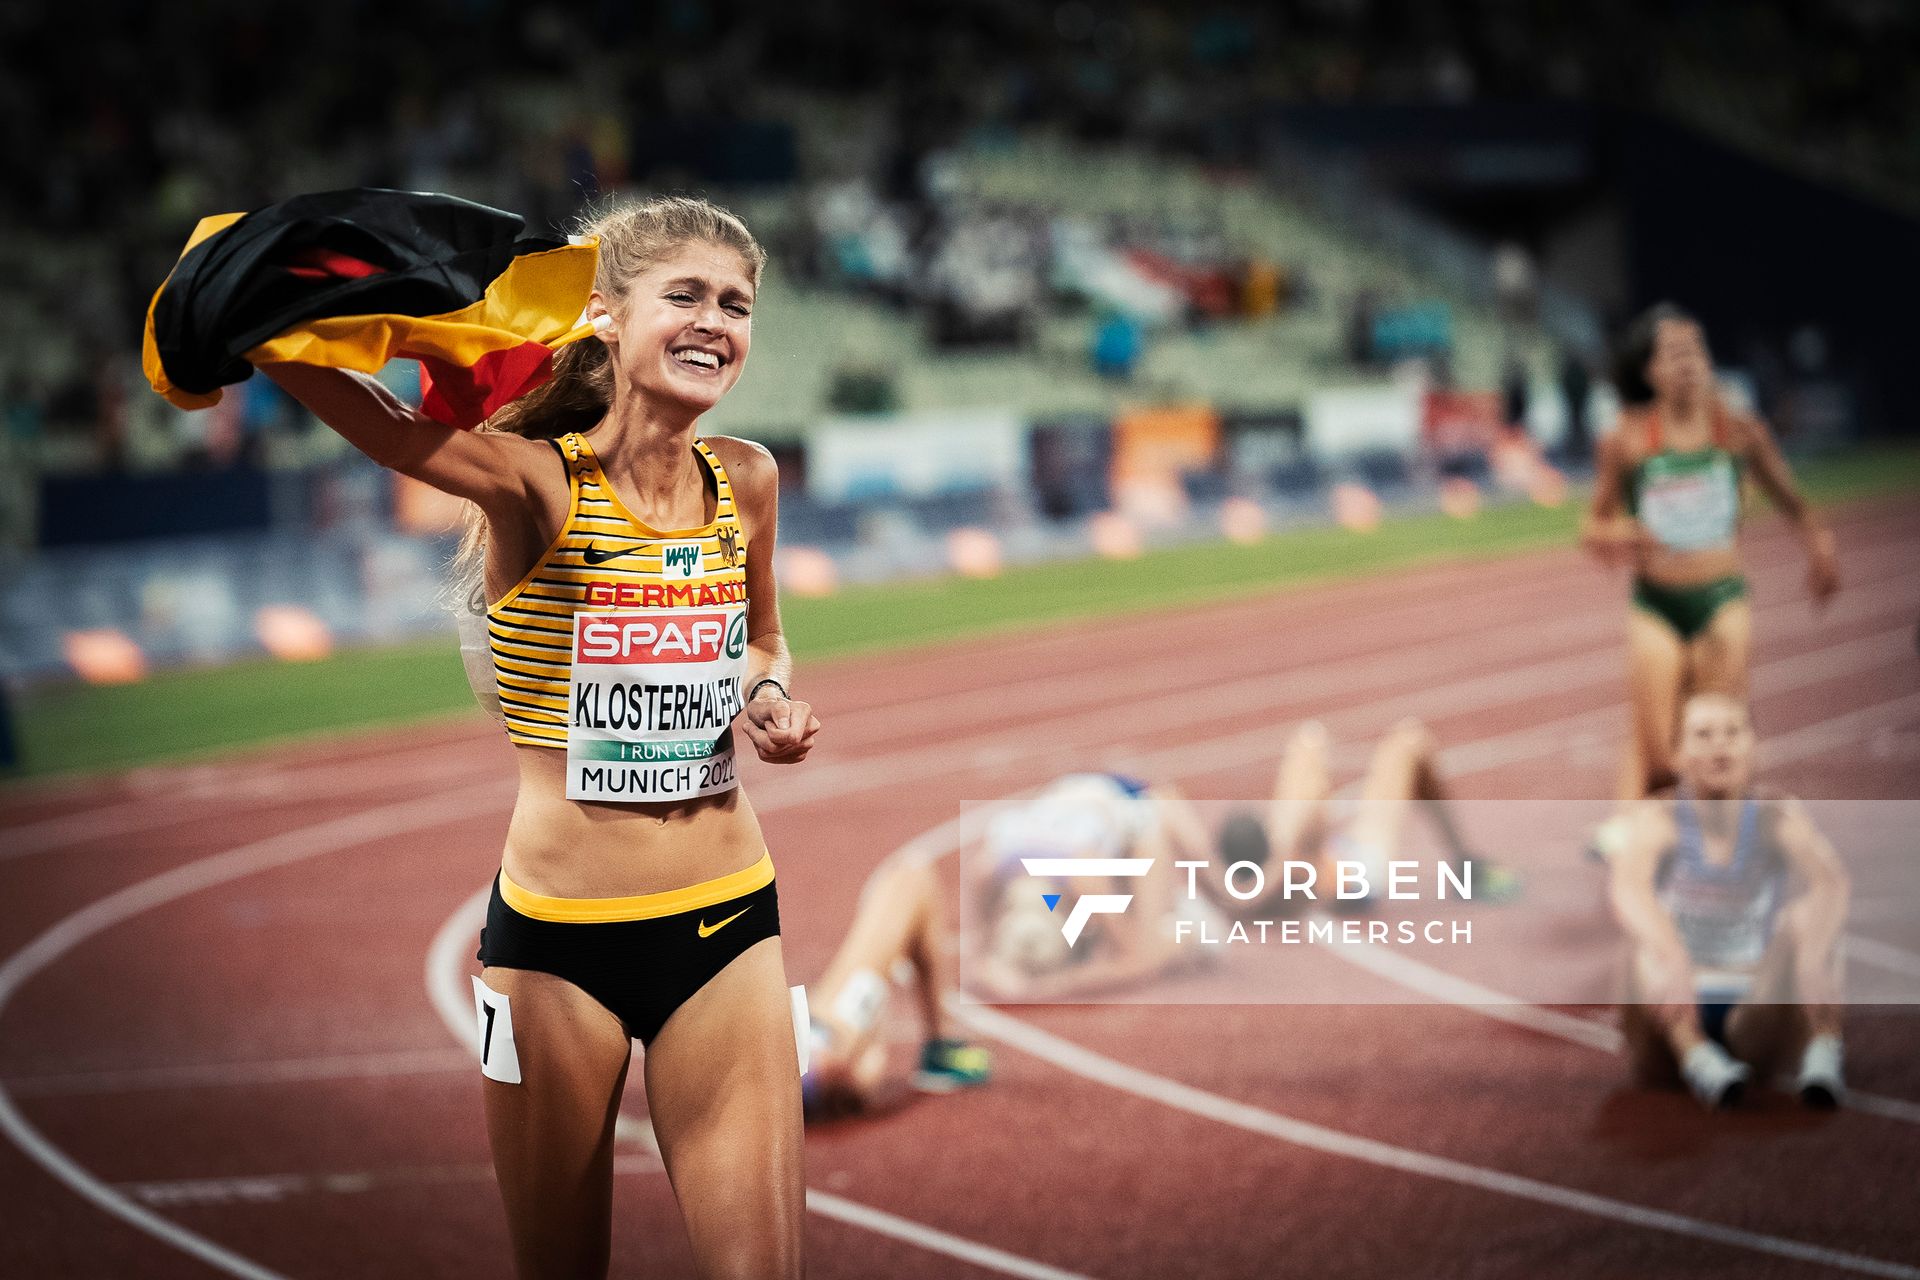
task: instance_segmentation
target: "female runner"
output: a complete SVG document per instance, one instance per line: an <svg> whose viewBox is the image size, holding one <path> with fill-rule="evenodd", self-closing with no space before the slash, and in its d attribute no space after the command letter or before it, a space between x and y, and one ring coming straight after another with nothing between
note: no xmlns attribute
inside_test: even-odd
<svg viewBox="0 0 1920 1280"><path fill-rule="evenodd" d="M808 705L787 697L791 668L772 577L777 475L769 454L745 440L696 437L696 422L737 381L749 352L752 306L765 253L735 216L703 201L673 197L614 208L585 229L601 239L591 310L602 329L558 354L553 378L473 433L451 430L404 406L368 377L291 363L267 368L274 379L375 461L475 503L495 676L519 770L519 790L482 938L481 1035L487 1128L521 1277L605 1276L609 1263L614 1126L634 1038L641 1039L651 1119L702 1276L799 1276L804 1192L798 1064L770 861L754 811L733 780L733 720L765 762L794 763L807 756L819 726Z"/></svg>
<svg viewBox="0 0 1920 1280"><path fill-rule="evenodd" d="M1592 503L1582 527L1581 544L1605 564L1631 566L1634 575L1629 627L1631 731L1616 798L1631 802L1672 783L1671 750L1683 698L1695 692L1718 692L1745 699L1751 638L1751 614L1737 541L1744 476L1751 474L1774 505L1796 529L1809 555L1809 587L1822 605L1839 589L1839 573L1832 535L1797 491L1790 469L1763 422L1731 411L1718 397L1708 349L1699 323L1671 304L1659 304L1633 322L1622 345L1619 382L1627 405L1617 429L1600 444Z"/></svg>

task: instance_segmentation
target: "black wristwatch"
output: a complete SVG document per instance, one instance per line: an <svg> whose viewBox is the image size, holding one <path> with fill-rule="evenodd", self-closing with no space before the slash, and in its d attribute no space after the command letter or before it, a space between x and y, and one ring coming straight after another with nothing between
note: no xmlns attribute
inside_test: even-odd
<svg viewBox="0 0 1920 1280"><path fill-rule="evenodd" d="M789 692L777 679L766 677L756 682L749 691L746 700L749 704L757 695L759 689L767 685L772 685L778 689L783 700L792 701Z"/></svg>

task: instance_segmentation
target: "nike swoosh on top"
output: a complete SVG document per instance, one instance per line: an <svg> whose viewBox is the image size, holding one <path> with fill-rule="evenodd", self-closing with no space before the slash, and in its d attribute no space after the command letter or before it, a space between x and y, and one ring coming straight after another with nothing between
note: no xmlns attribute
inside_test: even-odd
<svg viewBox="0 0 1920 1280"><path fill-rule="evenodd" d="M640 546L630 546L622 548L602 550L591 544L582 554L583 561L588 565L598 565L615 558L640 550Z"/></svg>
<svg viewBox="0 0 1920 1280"><path fill-rule="evenodd" d="M707 925L703 919L699 922L697 931L700 938L705 938L711 935L746 913L752 907L750 906L711 926Z"/></svg>

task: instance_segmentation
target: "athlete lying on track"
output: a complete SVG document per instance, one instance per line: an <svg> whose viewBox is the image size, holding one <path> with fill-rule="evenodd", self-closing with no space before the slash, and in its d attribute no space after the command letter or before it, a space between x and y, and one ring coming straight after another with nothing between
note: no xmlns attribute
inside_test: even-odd
<svg viewBox="0 0 1920 1280"><path fill-rule="evenodd" d="M942 999L952 986L949 975L952 940L939 905L939 880L930 866L896 857L881 864L868 878L852 925L821 980L810 991L810 1048L801 1085L807 1120L815 1121L871 1109L887 1100L887 1047L881 1032L898 973L910 976L925 1036L913 1084L923 1091L943 1092L985 1083L991 1076L988 1050L949 1037Z"/></svg>
<svg viewBox="0 0 1920 1280"><path fill-rule="evenodd" d="M1147 784L1121 775L1088 773L1062 776L1025 803L998 815L988 830L982 857L966 865L967 891L982 913L988 945L968 976L970 988L1011 999L1062 1001L1143 982L1194 960L1199 949L1177 947L1167 923L1183 914L1218 918L1207 901L1189 899L1173 864L1176 858L1208 857L1210 840L1192 808L1172 786ZM1076 875L1052 880L1062 895L1123 894L1134 899L1126 912L1094 916L1072 947L1063 944L1061 916L1045 901L1049 878L1029 875L1025 859L1151 859L1145 875L1131 876Z"/></svg>
<svg viewBox="0 0 1920 1280"><path fill-rule="evenodd" d="M1843 1094L1838 944L1847 914L1848 880L1836 853L1795 799L1753 785L1754 737L1744 703L1722 694L1699 694L1685 703L1675 756L1680 785L1634 809L1626 845L1611 862L1612 902L1632 946L1623 1018L1634 1075L1645 1084L1680 1079L1709 1107L1732 1106L1756 1071L1763 1078L1797 1060L1796 1093L1810 1107L1836 1106ZM1790 878L1803 886L1793 901L1786 901Z"/></svg>
<svg viewBox="0 0 1920 1280"><path fill-rule="evenodd" d="M1373 750L1355 802L1343 816L1330 778L1331 737L1320 722L1303 723L1290 736L1277 770L1273 792L1264 820L1248 813L1233 815L1223 824L1218 853L1225 862L1249 861L1264 866L1270 857L1313 863L1318 885L1336 884L1336 863L1357 863L1364 867L1368 886L1376 890L1387 883L1387 863L1402 858L1409 814L1416 801L1431 821L1450 859L1463 871L1470 868L1472 899L1491 902L1512 897L1519 887L1515 873L1469 852L1453 817L1449 792L1436 767L1437 741L1422 722L1409 718L1397 723ZM1284 875L1268 875L1260 895L1244 901L1221 897L1217 904L1237 915L1267 911L1282 902ZM1323 891L1317 900L1344 910L1365 910L1371 899L1338 899Z"/></svg>
<svg viewBox="0 0 1920 1280"><path fill-rule="evenodd" d="M1337 821L1329 769L1330 740L1323 726L1311 722L1294 731L1283 754L1266 816L1229 816L1216 842L1178 789L1105 774L1071 775L993 822L970 891L985 912L989 942L968 986L1008 999L1063 1000L1147 981L1211 957L1209 949L1180 945L1181 935L1202 936L1231 917L1248 917L1284 899L1286 875L1266 875L1260 892L1246 900L1229 895L1224 876L1200 877L1205 892L1192 895L1178 861L1252 862L1264 867L1272 854L1314 866L1318 891L1291 899L1296 909L1316 902L1347 910L1365 910L1366 899L1338 899L1335 862L1360 865L1375 891L1387 883L1387 862L1398 858L1410 807L1421 801L1479 901L1510 897L1518 884L1511 872L1468 854L1446 805L1446 793L1434 766L1435 743L1425 727L1410 719L1396 726L1376 748L1352 817ZM1091 916L1074 945L1063 945L1057 898L1029 872L1029 859L1151 859L1151 867L1135 876L1062 876L1052 886L1064 895L1126 894L1133 899L1124 911Z"/></svg>

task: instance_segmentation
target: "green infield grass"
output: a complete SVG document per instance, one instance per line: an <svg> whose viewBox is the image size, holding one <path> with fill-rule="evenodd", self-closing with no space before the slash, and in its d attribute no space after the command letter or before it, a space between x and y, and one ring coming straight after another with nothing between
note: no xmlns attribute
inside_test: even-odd
<svg viewBox="0 0 1920 1280"><path fill-rule="evenodd" d="M851 588L829 598L783 600L785 630L801 663L1085 618L1247 595L1450 560L1493 557L1570 543L1578 523L1580 493L1557 509L1521 504L1492 508L1467 521L1429 514L1390 518L1369 534L1319 526L1278 533L1247 547L1218 541L1147 553L1132 561L1085 560L1015 568L994 579L933 578ZM211 668L161 672L137 684L103 687L57 681L32 687L20 695L15 715L25 775L105 770L189 758L265 740L411 721L438 715L477 714L450 632L446 638L343 652L311 664L257 659ZM1920 489L1920 448L1866 450L1811 462L1801 467L1803 488L1823 505Z"/></svg>

